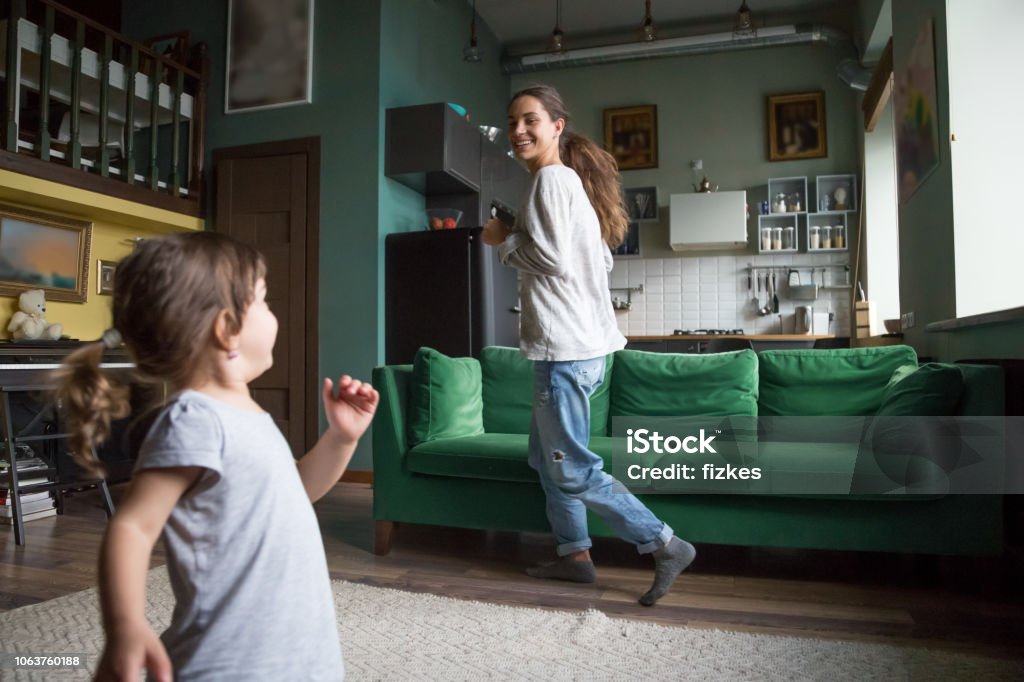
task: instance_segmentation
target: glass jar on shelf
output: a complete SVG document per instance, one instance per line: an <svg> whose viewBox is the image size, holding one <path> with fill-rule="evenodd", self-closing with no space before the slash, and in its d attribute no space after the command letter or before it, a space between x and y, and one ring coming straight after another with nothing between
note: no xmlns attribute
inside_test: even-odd
<svg viewBox="0 0 1024 682"><path fill-rule="evenodd" d="M819 226L811 225L809 229L808 249L812 250L821 249L821 230Z"/></svg>
<svg viewBox="0 0 1024 682"><path fill-rule="evenodd" d="M821 248L825 249L829 249L833 248L832 243L832 227L827 225L821 227Z"/></svg>
<svg viewBox="0 0 1024 682"><path fill-rule="evenodd" d="M833 248L839 249L846 248L846 230L844 225L837 225L833 227Z"/></svg>
<svg viewBox="0 0 1024 682"><path fill-rule="evenodd" d="M782 248L788 250L792 250L796 248L795 243L795 226L788 226L784 228L783 237Z"/></svg>
<svg viewBox="0 0 1024 682"><path fill-rule="evenodd" d="M782 234L783 230L782 227L773 227L772 230L772 250L781 250L782 246Z"/></svg>
<svg viewBox="0 0 1024 682"><path fill-rule="evenodd" d="M768 227L765 227L760 229L761 249L763 251L771 250L772 246L772 228Z"/></svg>

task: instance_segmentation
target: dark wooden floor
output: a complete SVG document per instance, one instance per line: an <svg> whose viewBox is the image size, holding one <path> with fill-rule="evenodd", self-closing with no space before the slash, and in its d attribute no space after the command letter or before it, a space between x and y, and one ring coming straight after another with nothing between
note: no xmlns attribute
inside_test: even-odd
<svg viewBox="0 0 1024 682"><path fill-rule="evenodd" d="M1006 657L1024 657L1024 583L1014 561L905 556L889 554L752 549L701 545L697 561L655 608L640 607L635 600L648 586L651 576L651 558L638 556L630 546L615 540L597 540L593 553L599 571L595 585L578 585L534 580L521 573L525 565L554 556L551 537L404 525L396 529L392 553L383 558L372 555L371 488L366 484L341 484L317 505L332 577L361 583L506 604L576 610L595 608L613 616L665 624L923 646ZM10 527L0 528L0 610L12 609L96 585L96 557L105 519L94 491L71 497L66 515L27 524L28 545L16 547ZM158 550L152 565L164 561Z"/></svg>

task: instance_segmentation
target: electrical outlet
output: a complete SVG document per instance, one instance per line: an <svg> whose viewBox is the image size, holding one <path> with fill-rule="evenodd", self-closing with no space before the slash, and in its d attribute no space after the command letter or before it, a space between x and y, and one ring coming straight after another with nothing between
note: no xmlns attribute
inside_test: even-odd
<svg viewBox="0 0 1024 682"><path fill-rule="evenodd" d="M915 312L909 312L901 315L900 319L902 328L905 329L912 328L915 324Z"/></svg>

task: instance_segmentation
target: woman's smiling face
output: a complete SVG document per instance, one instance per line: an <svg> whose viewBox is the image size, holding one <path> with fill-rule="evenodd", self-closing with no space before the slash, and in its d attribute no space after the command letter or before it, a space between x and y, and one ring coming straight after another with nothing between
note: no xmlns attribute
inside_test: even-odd
<svg viewBox="0 0 1024 682"><path fill-rule="evenodd" d="M560 162L559 149L559 137L565 125L564 118L553 121L550 114L543 106L540 100L530 95L524 95L514 100L510 105L508 111L508 122L509 140L516 157L526 162L532 171L544 166Z"/></svg>

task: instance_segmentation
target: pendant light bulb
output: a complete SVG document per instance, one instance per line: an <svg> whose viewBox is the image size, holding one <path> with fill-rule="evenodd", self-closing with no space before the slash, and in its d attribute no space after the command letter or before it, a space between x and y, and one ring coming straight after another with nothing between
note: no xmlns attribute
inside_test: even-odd
<svg viewBox="0 0 1024 682"><path fill-rule="evenodd" d="M476 18L477 16L475 6L476 2L474 0L472 8L472 14L470 32L470 39L469 43L463 50L463 58L465 62L472 63L480 63L481 57L477 41L476 26Z"/></svg>
<svg viewBox="0 0 1024 682"><path fill-rule="evenodd" d="M652 41L656 39L656 35L651 10L651 0L645 0L645 16L641 28L641 36L644 41Z"/></svg>
<svg viewBox="0 0 1024 682"><path fill-rule="evenodd" d="M553 52L557 53L562 52L565 48L565 43L564 34L560 27L560 13L561 0L556 0L556 9L555 26L552 33L549 45L549 52Z"/></svg>
<svg viewBox="0 0 1024 682"><path fill-rule="evenodd" d="M734 26L734 35L743 36L756 36L756 30L754 27L752 14L747 4L746 0L742 0L740 8L737 11Z"/></svg>

